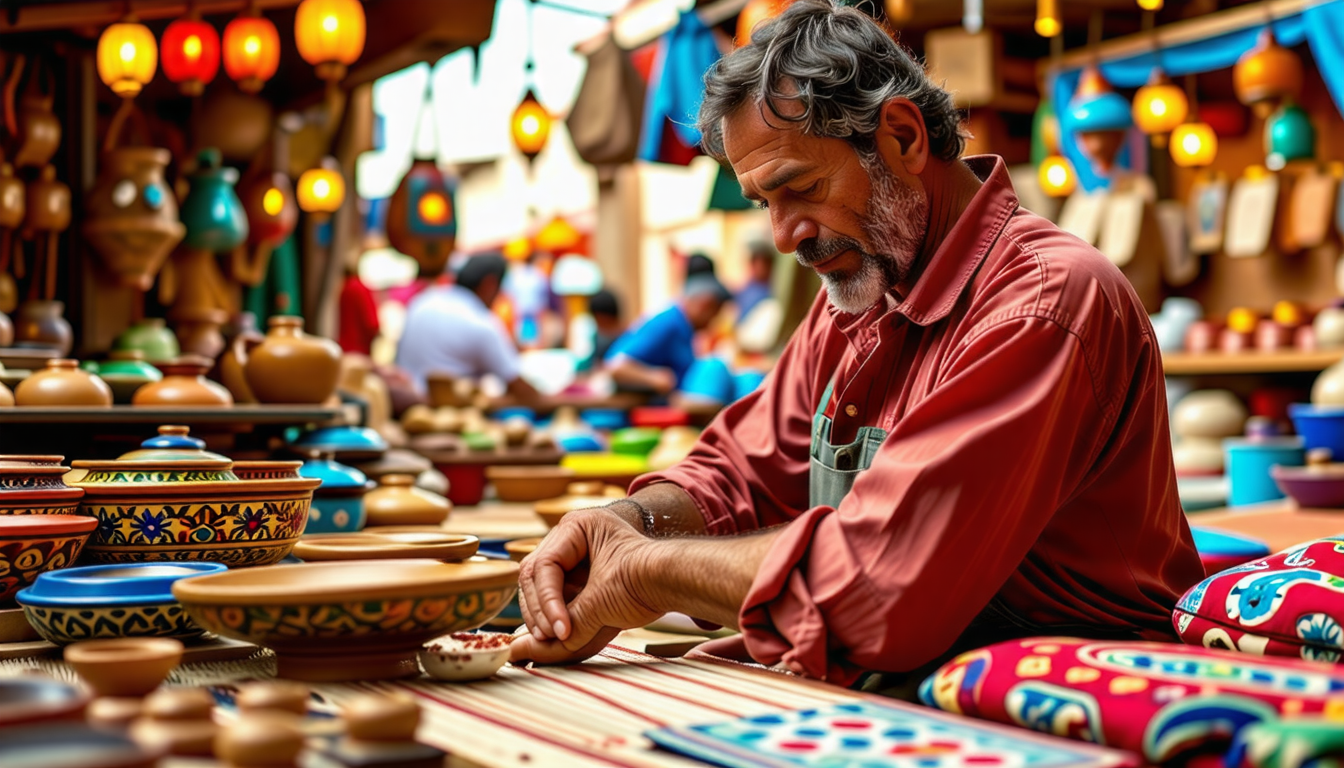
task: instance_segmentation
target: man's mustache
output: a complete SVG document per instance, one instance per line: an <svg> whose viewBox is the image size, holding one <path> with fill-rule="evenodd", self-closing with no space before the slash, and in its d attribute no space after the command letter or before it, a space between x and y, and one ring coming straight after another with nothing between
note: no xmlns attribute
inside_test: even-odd
<svg viewBox="0 0 1344 768"><path fill-rule="evenodd" d="M823 239L811 238L800 243L796 250L796 257L801 266L810 267L823 262L839 253L848 250L852 250L860 254L866 254L858 240L849 237L841 236Z"/></svg>

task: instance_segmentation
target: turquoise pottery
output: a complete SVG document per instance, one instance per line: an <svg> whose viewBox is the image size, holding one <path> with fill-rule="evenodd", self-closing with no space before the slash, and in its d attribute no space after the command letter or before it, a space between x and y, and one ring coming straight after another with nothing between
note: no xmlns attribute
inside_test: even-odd
<svg viewBox="0 0 1344 768"><path fill-rule="evenodd" d="M19 592L16 598L33 628L48 641L60 645L92 639L155 636L189 638L202 634L203 630L188 617L171 593L172 584L179 579L225 571L226 565L203 561L179 563L140 563L73 568L41 574L32 586Z"/></svg>
<svg viewBox="0 0 1344 768"><path fill-rule="evenodd" d="M518 406L514 406L500 409L493 414L494 419L501 422L516 418L523 418L530 422L535 423L537 419L535 411L530 408Z"/></svg>
<svg viewBox="0 0 1344 768"><path fill-rule="evenodd" d="M1242 506L1285 498L1271 475L1271 468L1276 465L1299 466L1305 464L1305 452L1303 440L1299 437L1285 438L1264 438L1260 439L1230 438L1223 441L1225 456L1225 468L1229 486L1228 503L1231 507Z"/></svg>
<svg viewBox="0 0 1344 768"><path fill-rule="evenodd" d="M734 394L734 381L733 376L726 363L718 358L709 357L696 360L682 379L680 390L685 396L698 400L721 404L732 402Z"/></svg>
<svg viewBox="0 0 1344 768"><path fill-rule="evenodd" d="M189 436L189 427L178 425L165 425L158 428L159 434L142 442L140 448L120 456L118 460L192 461L196 460L229 461L225 456L205 450L206 444L204 440Z"/></svg>
<svg viewBox="0 0 1344 768"><path fill-rule="evenodd" d="M610 450L615 453L645 457L649 455L657 445L661 437L661 430L654 428L626 428L612 434L610 442Z"/></svg>
<svg viewBox="0 0 1344 768"><path fill-rule="evenodd" d="M594 435L586 433L570 433L556 437L557 446L565 453L586 453L603 451L604 447L600 440Z"/></svg>
<svg viewBox="0 0 1344 768"><path fill-rule="evenodd" d="M101 362L87 361L81 365L82 369L100 375L112 375L135 376L158 382L163 378L162 372L155 366L143 360L124 360L112 359Z"/></svg>
<svg viewBox="0 0 1344 768"><path fill-rule="evenodd" d="M612 431L624 428L629 426L629 420L627 415L624 411L617 409L588 409L580 412L580 419L593 429Z"/></svg>
<svg viewBox="0 0 1344 768"><path fill-rule="evenodd" d="M165 321L161 318L147 318L127 329L114 340L112 348L114 351L137 350L143 353L145 361L149 363L173 361L181 355L180 348L176 335L166 327Z"/></svg>
<svg viewBox="0 0 1344 768"><path fill-rule="evenodd" d="M198 169L189 176L190 190L180 209L180 216L187 229L183 245L190 248L214 252L230 251L245 241L249 233L247 217L241 201L233 189L239 175L235 169L222 167L222 155L218 149L206 148L197 155Z"/></svg>
<svg viewBox="0 0 1344 768"><path fill-rule="evenodd" d="M292 442L292 447L305 455L314 451L334 454L334 457L343 461L366 461L379 459L388 449L388 442L376 431L368 427L338 426L320 428L303 433Z"/></svg>
<svg viewBox="0 0 1344 768"><path fill-rule="evenodd" d="M1314 158L1315 152L1315 130L1306 111L1294 104L1286 104L1278 109L1265 123L1265 144L1267 156L1266 165L1272 170L1281 169L1289 161Z"/></svg>
<svg viewBox="0 0 1344 768"><path fill-rule="evenodd" d="M1115 131L1128 129L1133 123L1131 104L1117 93L1107 92L1075 104L1072 108L1071 113L1073 130L1080 132Z"/></svg>
<svg viewBox="0 0 1344 768"><path fill-rule="evenodd" d="M307 461L298 469L302 477L321 480L321 486L315 491L304 534L357 532L365 527L366 519L363 497L374 485L363 473L356 469L327 458L315 458Z"/></svg>

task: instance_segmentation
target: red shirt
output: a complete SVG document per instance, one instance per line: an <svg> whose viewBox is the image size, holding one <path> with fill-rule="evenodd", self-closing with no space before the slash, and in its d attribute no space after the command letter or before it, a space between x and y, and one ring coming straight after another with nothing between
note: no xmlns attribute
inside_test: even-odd
<svg viewBox="0 0 1344 768"><path fill-rule="evenodd" d="M367 355L371 354L372 343L380 333L380 326L375 299L370 289L355 275L350 275L344 280L339 298L339 312L338 343L345 352Z"/></svg>
<svg viewBox="0 0 1344 768"><path fill-rule="evenodd" d="M864 670L909 671L943 655L989 604L1032 627L1084 628L1171 639L1170 614L1176 599L1204 575L1175 488L1161 359L1147 316L1127 280L1097 250L1020 207L1001 159L985 156L965 161L985 183L911 286L899 286L883 305L861 315L840 314L821 294L760 390L725 409L705 431L689 459L664 472L643 477L632 489L668 480L692 496L713 535L786 524L756 577L739 615L747 649L762 664L783 662L812 676L846 684ZM808 508L809 430L818 399L835 374L833 444L848 443L861 425L879 426L889 435L839 507Z"/></svg>

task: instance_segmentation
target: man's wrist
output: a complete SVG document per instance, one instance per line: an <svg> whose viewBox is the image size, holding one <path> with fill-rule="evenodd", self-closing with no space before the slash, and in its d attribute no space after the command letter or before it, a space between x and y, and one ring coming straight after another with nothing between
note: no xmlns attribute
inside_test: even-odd
<svg viewBox="0 0 1344 768"><path fill-rule="evenodd" d="M633 528L648 536L653 536L655 532L655 519L651 512L640 503L629 498L624 498L608 503L605 507Z"/></svg>

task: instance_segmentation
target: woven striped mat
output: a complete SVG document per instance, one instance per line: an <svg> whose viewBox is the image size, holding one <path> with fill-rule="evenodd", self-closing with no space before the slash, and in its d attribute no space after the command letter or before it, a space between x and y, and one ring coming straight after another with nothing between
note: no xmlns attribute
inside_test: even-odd
<svg viewBox="0 0 1344 768"><path fill-rule="evenodd" d="M423 706L418 739L482 765L505 768L568 765L656 767L699 765L693 761L656 749L641 733L654 728L721 721L748 715L816 707L861 699L860 695L840 688L802 682L786 675L707 661L659 658L612 645L589 662L570 667L505 667L494 679L472 683L441 683L425 679L371 683L318 684L312 687L321 707L334 712L350 697L367 692L400 691L413 695ZM267 651L244 661L179 666L170 679L170 684L228 686L274 676L274 657ZM0 675L14 674L25 667L34 667L60 678L73 679L73 673L61 661L46 659L0 662Z"/></svg>

